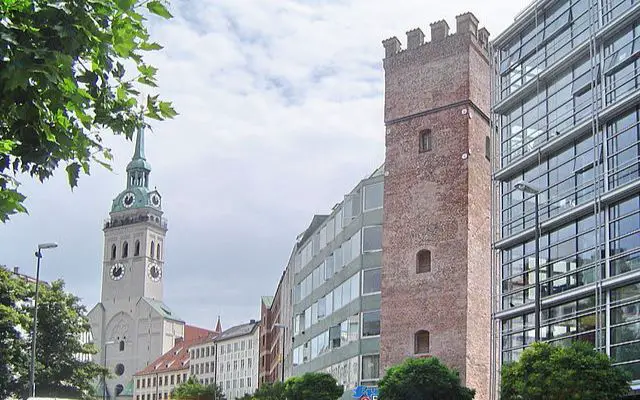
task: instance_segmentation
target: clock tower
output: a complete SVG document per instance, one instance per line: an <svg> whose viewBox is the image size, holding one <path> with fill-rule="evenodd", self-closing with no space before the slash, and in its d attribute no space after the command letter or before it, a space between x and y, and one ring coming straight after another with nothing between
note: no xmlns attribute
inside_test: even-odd
<svg viewBox="0 0 640 400"><path fill-rule="evenodd" d="M164 247L167 224L163 216L161 195L158 191L148 189L151 166L145 156L144 129L137 131L134 155L126 169L127 175L126 188L116 196L112 203L109 218L104 225L104 242L102 270L101 302L92 309L89 314L93 339L99 350L94 361L106 366L111 372L112 378L107 379L107 397L131 397L133 390L132 376L172 347L176 338L184 336L184 322L173 314L163 302ZM100 395L104 387L100 386Z"/></svg>

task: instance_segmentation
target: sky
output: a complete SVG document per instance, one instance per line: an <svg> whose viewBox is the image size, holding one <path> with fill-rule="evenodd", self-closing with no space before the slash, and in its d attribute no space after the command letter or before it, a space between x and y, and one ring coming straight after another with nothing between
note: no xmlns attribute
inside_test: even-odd
<svg viewBox="0 0 640 400"><path fill-rule="evenodd" d="M170 223L165 244L164 302L187 323L213 329L218 315L224 328L260 317L260 296L273 295L297 235L306 229L314 214L327 213L363 178L384 162L382 40L396 35L406 47L406 32L419 26L429 36L429 24L444 18L455 32L455 16L471 10L495 38L530 0L427 0L173 0L170 9L175 18L167 21L149 18L151 37L165 47L148 58L158 69L159 94L172 101L180 115L171 121L154 123L146 138L146 155L152 166L151 183L163 196L163 210ZM90 176L81 177L78 189L69 190L63 170L45 184L22 179L29 214L15 216L0 228L0 263L35 275L35 250L38 243L56 241L60 246L43 254L41 277L45 280L64 279L67 289L80 297L89 310L100 299L103 236L102 223L108 216L112 199L126 187L125 168L133 153L133 144L121 137L107 136L106 143L114 152L113 173L95 165Z"/></svg>

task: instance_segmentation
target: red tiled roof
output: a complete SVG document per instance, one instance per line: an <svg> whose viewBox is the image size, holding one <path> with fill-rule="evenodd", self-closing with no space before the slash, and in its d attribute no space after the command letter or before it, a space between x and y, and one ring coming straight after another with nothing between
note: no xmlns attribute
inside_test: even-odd
<svg viewBox="0 0 640 400"><path fill-rule="evenodd" d="M152 362L144 369L134 374L134 376L140 376L179 370L186 369L189 367L189 348L215 338L218 334L209 330L188 325L185 325L185 340L180 341L170 350Z"/></svg>
<svg viewBox="0 0 640 400"><path fill-rule="evenodd" d="M184 332L184 340L186 341L190 341L203 336L207 336L215 332L211 331L207 329L197 327L189 325L185 325Z"/></svg>

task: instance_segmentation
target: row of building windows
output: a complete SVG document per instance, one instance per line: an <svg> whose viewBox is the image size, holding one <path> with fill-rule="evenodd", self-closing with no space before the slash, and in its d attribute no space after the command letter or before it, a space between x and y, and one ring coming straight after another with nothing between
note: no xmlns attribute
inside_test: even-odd
<svg viewBox="0 0 640 400"><path fill-rule="evenodd" d="M597 307L595 294L541 310L541 339L558 344L579 340L589 342L599 349L610 355L615 365L630 372L634 380L640 379L640 283L635 283L603 293L602 298L611 310L608 322L605 311L596 312L597 308L604 310L606 306ZM526 346L534 342L534 314L527 314L502 321L502 353L503 363L516 360Z"/></svg>
<svg viewBox="0 0 640 400"><path fill-rule="evenodd" d="M636 196L610 206L607 214L590 215L541 235L539 255L540 265L541 293L542 297L559 293L609 277L640 269L640 197ZM502 308L506 309L534 301L535 265L534 240L502 251ZM608 269L604 258L608 258ZM606 216L608 223L604 224Z"/></svg>
<svg viewBox="0 0 640 400"><path fill-rule="evenodd" d="M220 345L219 352L220 350L220 355L229 354L245 351L245 349L249 350L253 349L253 342L250 338L249 340L245 340L237 341L233 343L229 343Z"/></svg>
<svg viewBox="0 0 640 400"><path fill-rule="evenodd" d="M215 354L215 347L214 345L210 345L210 346L194 348L190 350L190 358L193 359L197 359L203 357L207 357L214 356Z"/></svg>
<svg viewBox="0 0 640 400"><path fill-rule="evenodd" d="M186 382L187 378L187 373L179 373L177 374L166 375L163 377L144 377L136 379L136 389L146 388L150 388L160 386L178 385L182 382Z"/></svg>
<svg viewBox="0 0 640 400"><path fill-rule="evenodd" d="M156 259L161 260L161 247L160 243L155 244L155 242L151 240L150 251L150 257ZM122 245L121 254L121 258L125 258L129 257L129 245L127 241L124 241ZM139 240L136 240L134 247L134 251L133 256L135 257L140 256L141 244ZM111 249L111 260L115 260L117 257L117 248L116 244L112 244Z"/></svg>
<svg viewBox="0 0 640 400"><path fill-rule="evenodd" d="M640 130L638 124L640 116L637 109L622 115L607 125L604 131L576 141L572 144L560 150L546 160L541 160L538 164L515 176L501 185L502 235L509 236L533 226L535 209L533 198L516 189L517 182L524 180L541 189L540 196L539 213L541 220L551 218L564 212L573 207L593 200L596 194L622 186L640 177Z"/></svg>
<svg viewBox="0 0 640 400"><path fill-rule="evenodd" d="M238 371L238 370L246 372L245 369L245 358L238 360L234 360L232 364L231 361L227 361L226 364L221 362L219 370L220 374L224 373L226 366L226 371L228 372L232 371L232 365L233 367L233 371ZM253 359L250 357L246 359L246 368L250 371L253 365Z"/></svg>
<svg viewBox="0 0 640 400"><path fill-rule="evenodd" d="M335 237L357 217L363 211L367 212L382 208L384 191L383 182L379 182L373 184L365 185L362 190L358 189L348 195L342 205L312 237L296 256L295 261L296 272L298 272L308 264L312 259L316 255L324 248L333 241Z"/></svg>
<svg viewBox="0 0 640 400"><path fill-rule="evenodd" d="M612 104L618 99L639 87L640 63L636 57L640 52L640 22L636 21L606 43L604 53L593 58L585 57L574 64L563 73L555 76L552 81L539 83L536 94L521 101L501 117L502 161L504 165L534 150L551 138L580 122L591 118L593 104L597 109L602 107L600 84L604 80L605 105Z"/></svg>
<svg viewBox="0 0 640 400"><path fill-rule="evenodd" d="M327 257L304 279L294 289L294 303L297 303L304 299L325 282L329 280L343 268L358 257L362 253L382 251L382 226L368 226L357 232Z"/></svg>

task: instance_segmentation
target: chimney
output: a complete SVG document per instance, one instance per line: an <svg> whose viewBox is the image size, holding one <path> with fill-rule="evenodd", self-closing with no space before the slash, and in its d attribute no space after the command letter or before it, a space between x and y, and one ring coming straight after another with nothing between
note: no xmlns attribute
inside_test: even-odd
<svg viewBox="0 0 640 400"><path fill-rule="evenodd" d="M19 274L19 266L18 268L17 266L13 268L14 275L15 273L16 275Z"/></svg>
<svg viewBox="0 0 640 400"><path fill-rule="evenodd" d="M431 42L435 42L443 40L448 36L449 32L449 26L445 20L440 20L430 24L431 32Z"/></svg>
<svg viewBox="0 0 640 400"><path fill-rule="evenodd" d="M184 338L182 337L176 337L174 341L174 346L178 344L183 342L184 340Z"/></svg>
<svg viewBox="0 0 640 400"><path fill-rule="evenodd" d="M397 37L393 37L383 41L382 43L385 50L385 58L388 58L400 52L401 50L401 44Z"/></svg>
<svg viewBox="0 0 640 400"><path fill-rule="evenodd" d="M488 46L490 33L487 29L483 27L478 32L478 39L480 43L483 47L487 47Z"/></svg>
<svg viewBox="0 0 640 400"><path fill-rule="evenodd" d="M472 13L469 12L456 16L456 34L470 33L474 36L477 36L478 20Z"/></svg>
<svg viewBox="0 0 640 400"><path fill-rule="evenodd" d="M253 324L257 321L255 319L251 319L250 322L252 324Z"/></svg>
<svg viewBox="0 0 640 400"><path fill-rule="evenodd" d="M420 28L417 28L407 32L407 50L414 49L423 45L424 43L425 36L423 32Z"/></svg>

